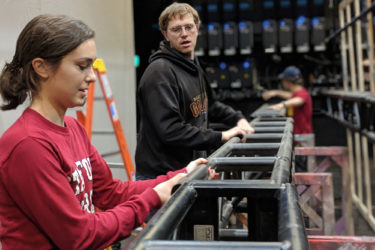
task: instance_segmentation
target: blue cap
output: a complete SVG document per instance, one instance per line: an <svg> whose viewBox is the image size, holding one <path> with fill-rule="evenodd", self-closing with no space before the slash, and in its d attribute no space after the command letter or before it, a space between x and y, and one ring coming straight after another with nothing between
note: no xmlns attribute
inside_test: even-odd
<svg viewBox="0 0 375 250"><path fill-rule="evenodd" d="M301 71L295 66L288 66L288 67L284 69L284 71L280 74L278 76L279 80L287 78L288 79L298 78L302 78Z"/></svg>

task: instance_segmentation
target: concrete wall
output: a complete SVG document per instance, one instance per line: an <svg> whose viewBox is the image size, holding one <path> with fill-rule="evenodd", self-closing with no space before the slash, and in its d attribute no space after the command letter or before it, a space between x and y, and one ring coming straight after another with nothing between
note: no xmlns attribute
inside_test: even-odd
<svg viewBox="0 0 375 250"><path fill-rule="evenodd" d="M132 0L66 0L62 1L50 0L0 0L0 67L2 68L5 61L10 61L13 56L17 37L27 22L36 15L46 13L65 14L82 20L96 31L97 57L105 59L109 80L111 84L125 135L132 158L134 159L136 140L135 81L135 69L133 65L134 47ZM104 101L96 101L94 109L94 116L93 129L112 130L108 115L104 105ZM92 142L98 149L100 153L106 153L118 149L115 137L111 135L95 135ZM8 111L0 111L0 135L18 118L27 105L26 104L16 110ZM121 169L113 172L117 178L125 179L125 171ZM120 155L105 158L111 162L121 162ZM101 94L100 89L96 87L96 95ZM75 112L70 110L67 114L75 116Z"/></svg>

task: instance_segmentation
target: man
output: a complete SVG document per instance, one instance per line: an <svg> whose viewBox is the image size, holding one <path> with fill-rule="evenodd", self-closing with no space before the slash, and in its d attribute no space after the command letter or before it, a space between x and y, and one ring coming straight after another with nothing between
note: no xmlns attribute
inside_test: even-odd
<svg viewBox="0 0 375 250"><path fill-rule="evenodd" d="M240 136L244 142L246 133L253 133L252 128L242 114L223 104L212 100L212 93L205 79L203 70L194 54L200 22L198 14L191 6L185 3L173 3L162 12L159 18L159 25L165 41L161 42L160 49L150 57L150 63L143 75L137 92L140 115L140 127L135 158L138 179L149 179L173 169L180 169L193 159L204 156L202 150L214 149L235 136ZM215 122L222 122L234 127L224 132L214 131L207 128L208 120Z"/></svg>
<svg viewBox="0 0 375 250"><path fill-rule="evenodd" d="M263 95L263 100L268 100L273 97L278 97L286 100L272 106L273 109L278 110L284 108L288 110L294 120L294 140L296 145L303 146L314 146L314 137L312 123L312 99L309 93L303 86L303 79L300 70L294 66L289 66L278 76L282 83L282 85L285 90L274 90L266 91ZM296 157L296 172L304 172L307 170L306 163L306 157Z"/></svg>

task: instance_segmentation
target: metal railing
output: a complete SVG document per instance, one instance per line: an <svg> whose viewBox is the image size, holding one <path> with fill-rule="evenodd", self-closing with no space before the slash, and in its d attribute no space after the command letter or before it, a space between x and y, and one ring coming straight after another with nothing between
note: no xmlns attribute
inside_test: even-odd
<svg viewBox="0 0 375 250"><path fill-rule="evenodd" d="M329 117L335 120L347 128L347 138L349 157L349 168L351 180L351 193L353 202L373 230L375 232L375 219L372 208L375 204L372 200L371 177L374 173L371 169L370 165L371 161L371 157L369 153L369 148L373 150L373 158L375 155L375 102L375 94L368 92L327 91L323 92L327 99L326 109L322 112ZM373 159L371 163L375 166Z"/></svg>
<svg viewBox="0 0 375 250"><path fill-rule="evenodd" d="M375 219L372 209L373 203L372 199L371 182L370 158L369 149L373 149L373 157L375 154L374 112L375 80L374 40L373 23L373 14L375 3L370 0L363 1L367 6L361 6L361 0L342 0L339 5L339 15L340 29L336 31L334 35L328 38L329 39L340 34L343 81L343 90L335 91L327 91L323 93L326 97L327 101L326 109L324 113L346 127L347 141L349 156L349 165L351 181L351 188L352 198L355 205L371 227L375 232Z"/></svg>
<svg viewBox="0 0 375 250"><path fill-rule="evenodd" d="M134 240L127 245L126 249L214 249L225 246L236 249L309 249L301 212L295 187L291 183L294 170L292 166L293 158L293 119L272 115L268 112L258 112L257 116L251 123L255 130L254 134L247 135L245 143L239 143L240 138L233 138L218 149L208 157L208 164L203 164L184 179L171 198L155 215ZM213 167L220 175L220 180L205 180L207 175L208 167ZM228 220L234 213L238 216L241 228L228 228Z"/></svg>

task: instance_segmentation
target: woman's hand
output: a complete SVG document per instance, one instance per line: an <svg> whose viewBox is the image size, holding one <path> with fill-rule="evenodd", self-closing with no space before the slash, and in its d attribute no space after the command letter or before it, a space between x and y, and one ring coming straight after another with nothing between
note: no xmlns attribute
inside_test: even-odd
<svg viewBox="0 0 375 250"><path fill-rule="evenodd" d="M208 160L203 158L199 158L195 160L190 162L186 167L186 172L189 174L190 173L197 168L200 164L204 164L208 163Z"/></svg>
<svg viewBox="0 0 375 250"><path fill-rule="evenodd" d="M175 185L179 183L179 181L185 177L186 177L187 174L185 173L180 173L175 176L167 181L164 182L159 184L153 188L157 193L161 201L162 205L166 203L171 197L171 193L172 189Z"/></svg>
<svg viewBox="0 0 375 250"><path fill-rule="evenodd" d="M187 173L191 173L194 170L201 164L207 164L208 162L208 160L203 158L199 158L199 159L193 161L189 163L187 167L186 166L186 171ZM214 169L211 167L209 167L208 170L207 179L210 180L214 178L216 173Z"/></svg>

